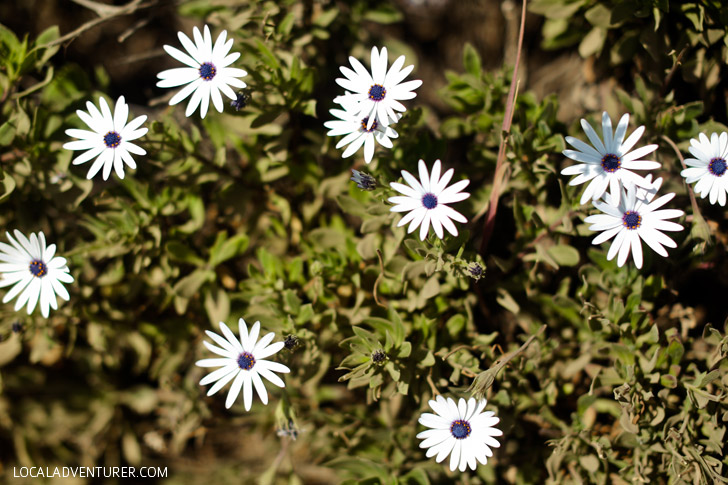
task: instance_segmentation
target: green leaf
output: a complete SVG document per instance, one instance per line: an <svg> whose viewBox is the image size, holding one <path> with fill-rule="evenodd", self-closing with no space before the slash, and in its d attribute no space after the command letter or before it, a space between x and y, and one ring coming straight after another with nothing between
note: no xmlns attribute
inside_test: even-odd
<svg viewBox="0 0 728 485"><path fill-rule="evenodd" d="M9 146L15 138L15 134L16 130L12 123L9 121L7 121L0 126L0 146Z"/></svg>
<svg viewBox="0 0 728 485"><path fill-rule="evenodd" d="M574 247L563 244L558 244L548 248L547 252L559 266L576 266L579 262L579 252Z"/></svg>
<svg viewBox="0 0 728 485"><path fill-rule="evenodd" d="M313 230L309 233L309 240L315 245L322 248L331 249L343 249L346 244L346 236L338 230L326 227L320 227Z"/></svg>
<svg viewBox="0 0 728 485"><path fill-rule="evenodd" d="M482 69L481 60L479 55L475 48L469 42L464 45L464 65L466 72L474 76L479 77L481 73Z"/></svg>
<svg viewBox="0 0 728 485"><path fill-rule="evenodd" d="M296 16L295 12L291 11L286 15L280 23L277 28L278 33L286 36L290 34L294 24Z"/></svg>
<svg viewBox="0 0 728 485"><path fill-rule="evenodd" d="M595 473L599 470L600 462L596 455L592 454L584 455L579 457L579 462L588 472Z"/></svg>
<svg viewBox="0 0 728 485"><path fill-rule="evenodd" d="M4 188L3 194L0 197L0 202L1 202L8 198L12 194L16 187L16 183L14 179L8 174L2 179L2 183Z"/></svg>
<svg viewBox="0 0 728 485"><path fill-rule="evenodd" d="M336 18L339 13L339 10L336 6L327 10L321 11L313 20L313 24L319 27L326 28Z"/></svg>
<svg viewBox="0 0 728 485"><path fill-rule="evenodd" d="M516 315L520 314L520 307L515 300L505 288L498 288L498 295L495 300L504 308Z"/></svg>
<svg viewBox="0 0 728 485"><path fill-rule="evenodd" d="M225 240L226 234L222 232L219 233L216 241L210 252L209 264L213 268L230 259L238 256L244 253L248 247L249 239L246 234L238 234L229 239Z"/></svg>
<svg viewBox="0 0 728 485"><path fill-rule="evenodd" d="M363 19L382 24L389 24L401 21L404 17L400 11L389 5L384 4L375 8L367 10Z"/></svg>
<svg viewBox="0 0 728 485"><path fill-rule="evenodd" d="M188 299L195 295L203 284L209 281L214 281L215 277L215 273L213 271L201 269L198 269L189 275L182 278L174 285L173 290L175 294Z"/></svg>
<svg viewBox="0 0 728 485"><path fill-rule="evenodd" d="M400 482L404 485L430 485L429 479L425 471L421 468L414 468L406 474L400 477Z"/></svg>
<svg viewBox="0 0 728 485"><path fill-rule="evenodd" d="M53 25L42 32L35 40L33 51L38 52L38 58L35 62L35 68L40 70L60 48L60 45L56 45L48 47L46 45L56 40L60 37L60 31L58 25Z"/></svg>
<svg viewBox="0 0 728 485"><path fill-rule="evenodd" d="M607 33L605 29L598 27L594 27L582 40L578 49L580 55L584 58L600 53L606 40Z"/></svg>
<svg viewBox="0 0 728 485"><path fill-rule="evenodd" d="M260 52L263 63L272 69L275 70L279 69L280 63L277 58L273 53L260 39L256 39L256 44L259 52Z"/></svg>
<svg viewBox="0 0 728 485"><path fill-rule="evenodd" d="M165 245L165 250L170 256L174 260L192 264L199 266L204 265L205 261L200 257L190 248L181 242L172 240Z"/></svg>
<svg viewBox="0 0 728 485"><path fill-rule="evenodd" d="M230 299L225 290L221 289L218 289L214 297L212 291L205 292L204 306L211 324L215 325L219 322L224 321L228 318L230 311Z"/></svg>

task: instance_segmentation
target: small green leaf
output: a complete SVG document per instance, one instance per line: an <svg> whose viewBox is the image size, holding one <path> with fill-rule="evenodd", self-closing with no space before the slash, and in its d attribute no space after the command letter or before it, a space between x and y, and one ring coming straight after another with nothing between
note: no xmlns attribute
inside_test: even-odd
<svg viewBox="0 0 728 485"><path fill-rule="evenodd" d="M368 9L363 17L367 20L382 24L389 24L401 21L403 17L402 13L400 11L389 5L384 4L372 9Z"/></svg>
<svg viewBox="0 0 728 485"><path fill-rule="evenodd" d="M172 240L165 245L165 250L170 256L174 260L201 266L204 264L204 260L200 257L190 248L181 242Z"/></svg>
<svg viewBox="0 0 728 485"><path fill-rule="evenodd" d="M547 252L559 266L576 266L579 262L580 259L578 250L571 246L563 244L558 244L548 248Z"/></svg>
<svg viewBox="0 0 728 485"><path fill-rule="evenodd" d="M466 43L464 47L464 65L466 72L474 76L479 77L481 73L482 68L480 56L472 44Z"/></svg>
<svg viewBox="0 0 728 485"><path fill-rule="evenodd" d="M279 69L280 65L279 61L273 53L260 39L256 39L257 48L261 55L262 62L272 69L275 70Z"/></svg>
<svg viewBox="0 0 728 485"><path fill-rule="evenodd" d="M245 252L249 243L249 237L245 234L238 234L229 239L219 242L221 233L216 241L215 245L211 248L210 253L209 264L213 268L230 259L239 256Z"/></svg>

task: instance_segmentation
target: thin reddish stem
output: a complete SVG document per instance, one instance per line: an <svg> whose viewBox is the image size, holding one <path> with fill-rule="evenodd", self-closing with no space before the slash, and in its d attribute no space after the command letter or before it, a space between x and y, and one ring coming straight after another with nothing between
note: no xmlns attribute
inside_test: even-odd
<svg viewBox="0 0 728 485"><path fill-rule="evenodd" d="M485 219L479 253L484 257L490 239L492 235L496 215L497 211L499 198L506 170L504 164L506 156L506 148L512 121L514 108L518 85L518 72L522 50L526 15L527 0L523 1L517 52L515 61L513 74L508 96L502 127L502 137L499 149L492 191L490 197L488 209Z"/></svg>

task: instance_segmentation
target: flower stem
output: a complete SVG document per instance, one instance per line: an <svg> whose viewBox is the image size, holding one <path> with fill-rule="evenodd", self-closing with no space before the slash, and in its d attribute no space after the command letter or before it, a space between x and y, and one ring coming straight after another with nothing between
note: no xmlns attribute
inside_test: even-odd
<svg viewBox="0 0 728 485"><path fill-rule="evenodd" d="M506 106L502 128L502 137L498 153L493 185L484 224L479 252L481 256L485 257L486 250L493 231L498 205L499 197L504 180L506 171L504 164L506 156L506 148L513 116L513 112L518 88L518 71L522 50L526 16L527 0L523 0L521 19L517 49L513 73Z"/></svg>

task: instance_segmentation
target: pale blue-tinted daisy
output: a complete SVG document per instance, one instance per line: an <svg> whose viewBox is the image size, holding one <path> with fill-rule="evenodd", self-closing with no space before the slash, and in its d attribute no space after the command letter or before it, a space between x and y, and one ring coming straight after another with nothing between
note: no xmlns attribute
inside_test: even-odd
<svg viewBox="0 0 728 485"><path fill-rule="evenodd" d="M31 314L39 301L42 316L48 318L50 308L58 309L56 295L67 301L71 298L62 283L71 283L75 280L70 274L66 262L66 258L55 256L56 244L46 245L44 232L31 233L29 239L19 231L14 230L15 240L9 233L5 234L12 245L0 242L0 287L14 285L2 300L4 304L19 295L14 308L16 312L27 303L27 313Z"/></svg>
<svg viewBox="0 0 728 485"><path fill-rule="evenodd" d="M612 122L606 111L602 118L602 129L603 141L588 122L582 118L581 124L593 147L576 138L568 136L564 139L577 150L566 149L562 152L566 157L583 163L563 168L561 175L579 175L568 183L572 186L590 182L582 195L580 203L584 205L589 199L599 200L609 187L613 203L620 203L621 186L631 185L646 186L645 179L630 170L649 170L659 168L659 162L640 159L658 149L656 144L648 145L631 151L645 130L644 126L640 126L625 140L629 119L628 113L622 116L613 135Z"/></svg>
<svg viewBox="0 0 728 485"><path fill-rule="evenodd" d="M88 113L77 109L77 115L92 131L76 129L66 129L66 134L80 140L65 143L63 147L70 150L85 150L85 152L77 157L72 161L73 165L83 164L96 157L87 174L87 179L92 179L103 167L102 178L107 181L113 167L119 178L124 179L124 163L132 169L136 169L136 164L130 153L138 155L145 155L146 151L137 145L130 142L143 136L148 132L148 128L140 128L147 118L145 114L135 118L127 124L129 113L129 108L122 95L116 102L113 117L107 102L103 97L99 99L100 110L91 102L87 100Z"/></svg>
<svg viewBox="0 0 728 485"><path fill-rule="evenodd" d="M703 133L699 133L699 139L691 139L689 150L694 158L685 158L685 164L689 167L681 171L681 175L686 178L686 184L697 182L693 189L703 198L709 195L709 200L711 204L719 203L721 206L725 206L728 192L728 144L728 133L724 132L719 135L713 132L710 139Z"/></svg>
<svg viewBox="0 0 728 485"><path fill-rule="evenodd" d="M486 400L475 401L472 397L468 400L461 398L456 405L455 400L438 395L435 400L430 400L428 404L436 414L423 413L418 422L429 429L418 434L416 438L425 440L420 443L420 448L428 448L426 454L428 458L436 455L436 460L439 464L450 454L450 471L458 469L463 472L469 467L475 471L478 461L485 466L488 458L493 456L492 448L497 448L501 445L494 437L503 435L502 431L494 427L499 421L492 411L483 411L486 405Z"/></svg>
<svg viewBox="0 0 728 485"><path fill-rule="evenodd" d="M339 67L345 78L336 78L337 83L351 93L344 96L348 101L337 101L344 106L349 103L356 107L354 114L361 119L367 118L366 128L370 129L375 121L384 126L388 126L392 121L396 122L398 118L394 111L405 112L406 108L400 101L411 99L417 95L413 92L422 84L421 80L402 82L414 68L413 64L404 68L405 56L399 56L387 71L388 60L386 46L379 50L373 46L371 53L371 73L354 57L349 57L353 70L344 66Z"/></svg>
<svg viewBox="0 0 728 485"><path fill-rule="evenodd" d="M395 204L390 210L394 212L409 212L398 222L398 228L409 222L408 233L412 232L420 225L420 239L424 240L428 233L431 224L436 234L441 240L444 236L443 227L455 237L459 234L451 219L463 223L468 222L464 216L447 205L467 199L471 195L461 191L469 184L469 180L460 180L451 186L447 187L454 173L452 168L447 171L440 178L441 168L441 161L436 159L430 175L423 160L419 160L419 167L420 182L406 170L401 171L403 177L408 185L393 182L389 185L404 196L389 197L388 202Z"/></svg>
<svg viewBox="0 0 728 485"><path fill-rule="evenodd" d="M636 267L641 268L643 263L642 240L659 255L667 258L668 254L663 245L674 249L678 245L660 231L680 231L684 229L681 225L665 220L684 216L683 210L671 209L657 210L675 197L674 193L664 195L653 201L654 192L644 192L646 198L638 198L636 186L628 185L626 195L622 194L619 204L615 206L609 193L606 202L594 201L594 206L604 213L588 216L584 221L592 225L588 228L593 231L604 231L591 242L596 245L615 237L607 253L607 259L611 260L617 255L617 266L623 266L631 251ZM661 183L661 178L654 183Z"/></svg>
<svg viewBox="0 0 728 485"><path fill-rule="evenodd" d="M244 318L239 318L239 340L223 322L218 323L223 336L210 331L205 332L217 345L202 341L205 346L220 357L196 361L196 365L202 367L221 367L206 375L200 382L200 386L216 382L208 391L207 396L215 394L229 382L233 381L225 403L226 408L230 408L242 389L245 409L251 410L254 387L264 405L268 403L268 395L261 376L280 388L286 387L284 383L274 372L287 373L291 370L285 365L264 359L280 351L284 346L284 342L270 343L276 337L272 331L258 341L260 322L255 322L249 333Z"/></svg>
<svg viewBox="0 0 728 485"><path fill-rule="evenodd" d="M368 117L362 118L350 111L333 109L329 112L338 119L325 122L324 126L329 128L328 136L335 136L346 135L336 144L337 149L349 144L342 154L342 158L347 158L364 146L364 156L366 163L370 163L373 157L375 146L375 141L385 148L392 148L393 144L391 140L398 137L397 132L389 126L383 126L375 120L370 126Z"/></svg>
<svg viewBox="0 0 728 485"><path fill-rule="evenodd" d="M229 53L233 43L232 38L226 41L227 33L224 29L213 44L209 28L206 24L202 35L197 27L193 29L194 44L183 32L178 32L179 39L187 53L168 45L163 46L168 54L188 67L170 69L158 73L158 87L168 88L187 85L171 98L169 105L175 105L191 95L185 114L188 118L199 106L201 118L205 118L210 100L219 113L223 111L223 102L221 92L232 100L238 100L237 95L230 86L241 89L246 87L246 83L236 78L247 76L247 72L241 69L228 67L240 57L240 53Z"/></svg>

